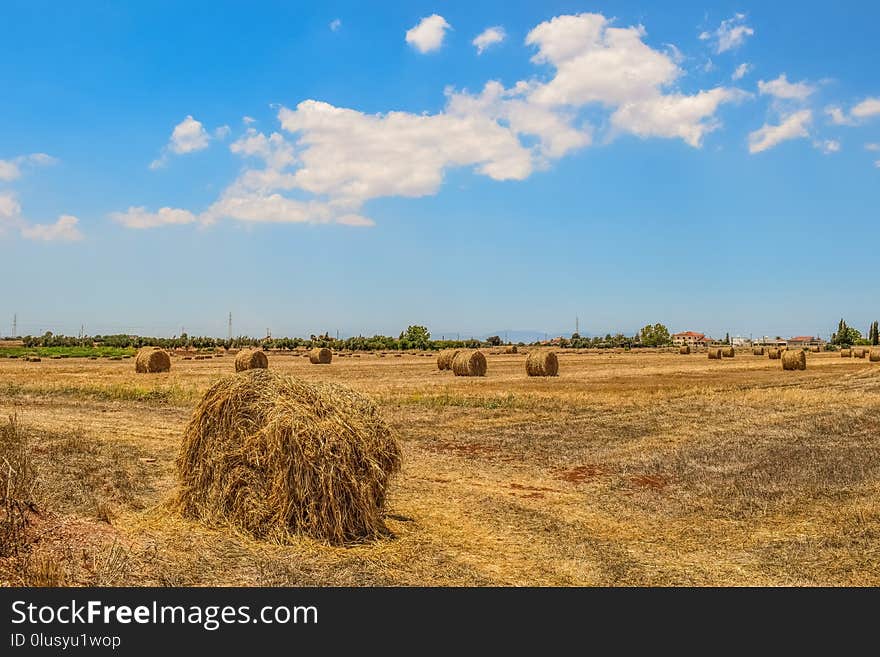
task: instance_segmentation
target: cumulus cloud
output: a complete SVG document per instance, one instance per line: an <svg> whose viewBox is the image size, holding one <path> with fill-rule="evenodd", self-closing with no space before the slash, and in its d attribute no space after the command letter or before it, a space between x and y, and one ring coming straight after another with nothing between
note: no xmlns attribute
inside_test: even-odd
<svg viewBox="0 0 880 657"><path fill-rule="evenodd" d="M749 134L749 152L753 154L768 150L785 141L795 139L809 137L809 126L812 120L812 110L800 110L783 118L780 124L776 125L766 124L761 128Z"/></svg>
<svg viewBox="0 0 880 657"><path fill-rule="evenodd" d="M747 63L742 63L735 69L731 77L735 81L740 80L748 74L752 68L751 64Z"/></svg>
<svg viewBox="0 0 880 657"><path fill-rule="evenodd" d="M839 106L830 106L825 108L825 112L834 124L839 125L853 126L858 125L875 116L880 115L880 98L874 97L869 97L852 107L848 113Z"/></svg>
<svg viewBox="0 0 880 657"><path fill-rule="evenodd" d="M185 119L175 126L167 144L162 150L161 156L150 163L149 168L153 170L166 166L170 155L183 155L203 150L209 147L212 136L205 128L202 122L195 119L189 114ZM223 125L214 130L213 139L223 139L231 132L230 127Z"/></svg>
<svg viewBox="0 0 880 657"><path fill-rule="evenodd" d="M45 153L32 153L34 154L23 155L7 160L0 159L0 181L7 182L13 181L21 177L23 168L30 166L48 166L58 163L57 159Z"/></svg>
<svg viewBox="0 0 880 657"><path fill-rule="evenodd" d="M712 43L715 51L718 54L737 49L744 44L747 38L755 34L754 29L745 24L746 18L746 14L738 13L731 18L723 21L717 29L711 32L707 31L702 32L699 36L700 40L708 41Z"/></svg>
<svg viewBox="0 0 880 657"><path fill-rule="evenodd" d="M759 93L763 95L769 95L777 99L784 100L791 100L804 101L816 91L816 87L805 82L792 83L788 81L785 73L773 80L769 81L759 80L758 85Z"/></svg>
<svg viewBox="0 0 880 657"><path fill-rule="evenodd" d="M828 140L818 140L813 142L813 146L824 154L827 155L839 152L842 148L841 143L837 140L830 139Z"/></svg>
<svg viewBox="0 0 880 657"><path fill-rule="evenodd" d="M506 36L504 28L500 26L494 26L486 29L473 39L472 43L477 49L478 55L482 54L486 49L493 45L500 43L505 40Z"/></svg>
<svg viewBox="0 0 880 657"><path fill-rule="evenodd" d="M866 150L875 152L880 151L880 143L867 143L866 142L865 147Z"/></svg>
<svg viewBox="0 0 880 657"><path fill-rule="evenodd" d="M0 193L0 220L11 220L19 217L21 211L21 207L14 194L10 192L6 192L4 193Z"/></svg>
<svg viewBox="0 0 880 657"><path fill-rule="evenodd" d="M45 241L80 241L83 237L77 226L79 221L77 217L70 215L61 215L55 223L49 224L26 224L21 227L21 234L23 238L32 240Z"/></svg>
<svg viewBox="0 0 880 657"><path fill-rule="evenodd" d="M163 207L156 212L150 212L144 207L130 207L127 211L111 213L111 219L129 228L144 229L167 225L173 225L188 224L197 221L196 216L187 210Z"/></svg>
<svg viewBox="0 0 880 657"><path fill-rule="evenodd" d="M587 118L605 114L598 122L607 138L626 133L643 138L674 138L699 148L707 134L721 125L716 116L719 106L748 96L743 91L721 86L685 95L675 85L682 73L677 49L665 46L661 51L646 45L644 27L615 27L603 15L559 16L539 24L526 36L526 44L536 49L532 61L548 69L546 76L519 81L509 87L491 80L476 92L446 88L446 106L436 113L389 112L372 114L311 99L278 110L279 132L264 132L251 127L228 148L246 161L243 169L208 208L198 214L166 207L154 213L138 206L112 216L122 224L142 228L177 223L210 223L223 219L249 222L341 224L369 227L374 222L363 214L365 204L381 197L420 197L437 193L448 171L461 167L496 181L521 181L558 159L593 143L596 129ZM433 15L408 32L407 41L422 52L440 47L448 22Z"/></svg>
<svg viewBox="0 0 880 657"><path fill-rule="evenodd" d="M407 31L405 35L405 41L421 53L426 53L438 50L442 45L447 30L452 28L449 24L441 15L434 14L430 16L422 18L418 24Z"/></svg>

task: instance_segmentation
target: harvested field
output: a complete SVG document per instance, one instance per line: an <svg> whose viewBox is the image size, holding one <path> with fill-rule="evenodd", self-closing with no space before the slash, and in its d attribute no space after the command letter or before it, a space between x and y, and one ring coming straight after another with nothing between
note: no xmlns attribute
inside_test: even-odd
<svg viewBox="0 0 880 657"><path fill-rule="evenodd" d="M0 558L0 584L206 585L880 585L880 368L865 359L843 359L835 352L810 353L808 370L792 373L767 358L737 358L723 362L668 353L558 352L561 366L557 377L527 377L520 354L489 355L486 377L455 377L437 369L433 359L406 354L399 358L344 358L323 369L294 354L272 353L272 371L315 383L340 383L374 400L401 444L401 470L389 481L385 523L391 535L347 547L329 546L308 536L281 543L183 518L171 508L178 492L175 465L186 425L203 393L231 369L228 359L176 360L171 371L137 376L130 362L73 358L27 363L22 359L0 359L0 417L15 416L39 482L17 552Z"/></svg>

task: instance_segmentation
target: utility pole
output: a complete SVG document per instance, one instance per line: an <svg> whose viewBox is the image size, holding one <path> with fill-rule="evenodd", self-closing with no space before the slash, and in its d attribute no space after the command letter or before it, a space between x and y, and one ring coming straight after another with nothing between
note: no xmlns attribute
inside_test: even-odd
<svg viewBox="0 0 880 657"><path fill-rule="evenodd" d="M13 321L13 325L12 338L16 338L17 336L17 314L14 314Z"/></svg>
<svg viewBox="0 0 880 657"><path fill-rule="evenodd" d="M232 314L230 310L228 317L228 340L231 340L232 336Z"/></svg>
<svg viewBox="0 0 880 657"><path fill-rule="evenodd" d="M339 331L340 330L336 329L336 340L339 341Z"/></svg>
<svg viewBox="0 0 880 657"><path fill-rule="evenodd" d="M579 318L576 314L576 329L575 333L579 335Z"/></svg>

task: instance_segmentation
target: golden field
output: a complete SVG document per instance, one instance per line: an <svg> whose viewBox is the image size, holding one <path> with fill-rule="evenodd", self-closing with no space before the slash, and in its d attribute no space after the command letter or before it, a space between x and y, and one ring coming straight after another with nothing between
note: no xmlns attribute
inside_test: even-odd
<svg viewBox="0 0 880 657"><path fill-rule="evenodd" d="M200 396L218 377L234 372L232 355L199 361L174 358L170 374L135 374L133 360L0 360L0 416L6 432L26 433L38 477L25 550L0 561L0 581L6 585L259 585L879 585L880 574L880 363L842 358L836 353L808 354L806 371L783 371L779 361L739 351L734 359L709 360L704 353L559 353L559 377L527 378L524 353L489 355L485 378L461 378L437 370L433 356L364 354L334 358L331 365L315 365L295 354L270 354L270 368L312 381L327 379L371 395L395 429L403 449L403 467L391 483L387 523L394 536L373 543L333 548L305 538L282 546L181 519L167 508L175 488L175 461L184 427Z"/></svg>

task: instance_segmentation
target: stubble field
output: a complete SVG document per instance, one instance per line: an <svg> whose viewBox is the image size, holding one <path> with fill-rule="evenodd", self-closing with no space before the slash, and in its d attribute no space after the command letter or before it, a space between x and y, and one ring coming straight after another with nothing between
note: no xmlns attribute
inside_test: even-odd
<svg viewBox="0 0 880 657"><path fill-rule="evenodd" d="M196 361L174 358L170 374L135 374L132 360L0 360L0 436L25 435L37 477L24 547L0 562L0 582L6 585L273 585L879 585L880 574L880 363L840 358L836 353L809 354L807 371L783 371L779 361L737 352L735 359L708 360L705 353L561 353L558 378L527 378L524 354L490 355L486 378L458 378L436 369L434 357L366 354L334 358L332 365L313 365L297 355L270 355L270 368L303 378L343 383L373 397L395 429L403 449L403 469L391 482L387 523L394 536L373 543L333 548L305 538L281 546L179 518L167 508L175 486L175 461L183 429L196 402L212 382L233 370L233 356Z"/></svg>

